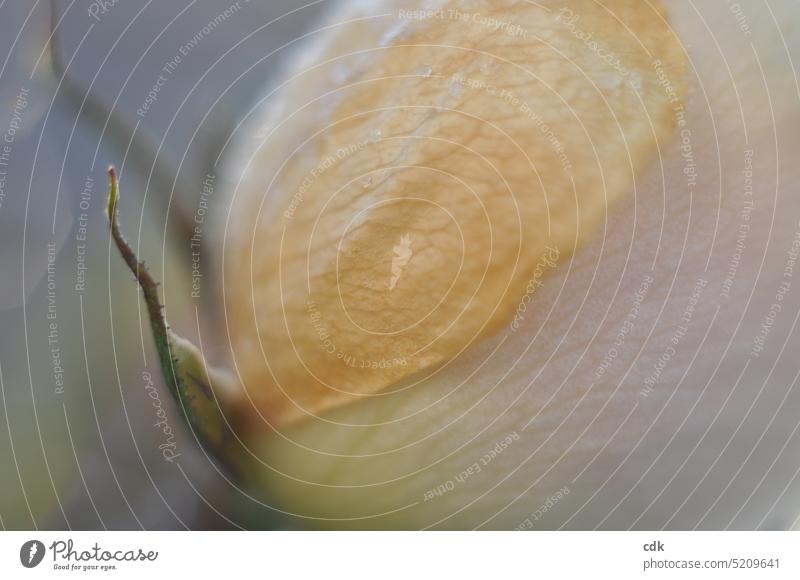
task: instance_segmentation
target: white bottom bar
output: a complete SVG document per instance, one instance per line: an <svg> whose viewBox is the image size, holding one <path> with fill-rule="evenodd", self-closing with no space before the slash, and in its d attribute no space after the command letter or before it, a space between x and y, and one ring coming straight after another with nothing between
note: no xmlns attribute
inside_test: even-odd
<svg viewBox="0 0 800 580"><path fill-rule="evenodd" d="M203 578L283 578L368 579L381 578L398 579L443 577L450 578L536 577L553 578L586 574L590 577L637 578L800 578L799 554L800 536L794 532L470 532L386 532L382 533L340 532L7 532L0 534L0 578L85 577L141 578L150 575L160 578L198 573ZM28 569L23 560L29 565L40 559L37 566Z"/></svg>

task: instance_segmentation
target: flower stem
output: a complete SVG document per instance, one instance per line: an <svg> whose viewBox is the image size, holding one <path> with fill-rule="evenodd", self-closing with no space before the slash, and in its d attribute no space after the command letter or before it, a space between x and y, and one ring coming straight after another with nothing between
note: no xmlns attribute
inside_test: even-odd
<svg viewBox="0 0 800 580"><path fill-rule="evenodd" d="M120 230L118 205L120 196L118 178L112 166L109 171L109 188L107 212L112 237L118 250L139 284L143 294L163 376L169 389L199 441L233 472L232 434L225 421L214 392L211 388L211 375L219 376L208 367L201 353L192 343L173 332L168 324L158 296L158 284L153 278L143 262L139 260Z"/></svg>

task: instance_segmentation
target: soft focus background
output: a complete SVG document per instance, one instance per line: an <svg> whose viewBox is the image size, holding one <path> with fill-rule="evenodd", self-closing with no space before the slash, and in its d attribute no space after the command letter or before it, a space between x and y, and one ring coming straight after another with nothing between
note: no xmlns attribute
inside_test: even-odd
<svg viewBox="0 0 800 580"><path fill-rule="evenodd" d="M190 337L196 325L191 289L191 251L181 219L198 211L202 185L236 120L291 52L327 2L291 0L221 2L208 0L88 2L11 0L0 4L0 133L11 135L0 201L0 526L7 529L232 528L239 526L287 526L272 511L242 499L202 454L165 392L133 280L110 245L104 211L107 166L113 163L121 171L124 197L121 209L125 230L162 284L170 321ZM144 373L152 373L181 461L166 462L159 446L167 444ZM159 84L155 102L139 115L153 86ZM205 284L202 302L209 300L210 284ZM203 345L212 354L216 345Z"/></svg>

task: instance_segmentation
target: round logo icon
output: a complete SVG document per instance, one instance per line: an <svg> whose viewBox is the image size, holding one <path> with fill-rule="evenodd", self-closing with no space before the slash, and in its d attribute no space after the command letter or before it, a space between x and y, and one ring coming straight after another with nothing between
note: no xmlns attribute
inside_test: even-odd
<svg viewBox="0 0 800 580"><path fill-rule="evenodd" d="M45 547L43 543L37 540L30 540L23 544L20 550L20 560L23 566L27 568L33 568L40 564L45 555Z"/></svg>

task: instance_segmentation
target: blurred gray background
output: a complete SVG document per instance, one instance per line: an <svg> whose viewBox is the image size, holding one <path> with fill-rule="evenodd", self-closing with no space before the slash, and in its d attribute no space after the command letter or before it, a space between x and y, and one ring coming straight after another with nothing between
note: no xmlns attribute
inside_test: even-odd
<svg viewBox="0 0 800 580"><path fill-rule="evenodd" d="M40 1L12 0L0 3L0 126L11 141L1 144L0 187L0 491L0 526L5 529L90 529L286 527L291 525L269 509L247 499L227 482L200 449L164 390L135 283L110 245L104 210L107 165L115 164L122 175L124 230L162 284L169 321L191 337L198 329L190 293L191 265L185 218L197 210L203 177L218 170L213 164L237 119L301 40L296 41L329 3L286 0L224 2L207 0ZM163 459L164 431L159 427L144 372L153 374L181 461L171 463ZM155 85L159 88L149 109L139 112ZM223 345L203 344L210 353ZM214 324L210 315L201 324ZM215 299L206 291L203 301Z"/></svg>

